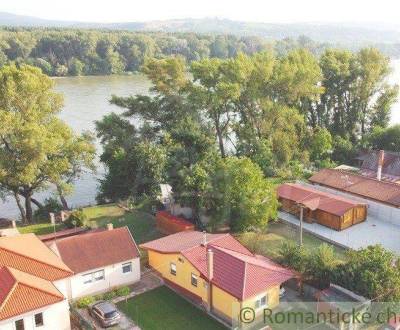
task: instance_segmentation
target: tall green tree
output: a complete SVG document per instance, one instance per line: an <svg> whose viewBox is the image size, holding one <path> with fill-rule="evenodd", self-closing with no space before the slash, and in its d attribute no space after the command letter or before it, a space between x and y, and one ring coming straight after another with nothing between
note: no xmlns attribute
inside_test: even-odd
<svg viewBox="0 0 400 330"><path fill-rule="evenodd" d="M23 65L19 68L13 65L0 68L0 186L2 191L6 191L14 196L21 211L21 216L24 221L32 222L33 218L32 201L41 208L40 204L33 197L34 193L46 188L51 184L62 185L66 176L70 176L76 166L80 167L84 163L89 164L95 150L88 141L82 137L77 137L68 126L57 117L62 107L62 96L53 91L53 81L36 68ZM20 195L26 200L23 206L20 200Z"/></svg>

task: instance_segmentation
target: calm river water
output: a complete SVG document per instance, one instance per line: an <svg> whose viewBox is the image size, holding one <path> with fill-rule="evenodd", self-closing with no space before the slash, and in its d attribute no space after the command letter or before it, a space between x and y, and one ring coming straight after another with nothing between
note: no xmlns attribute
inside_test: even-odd
<svg viewBox="0 0 400 330"><path fill-rule="evenodd" d="M64 120L77 132L94 129L94 121L100 119L106 114L113 112L122 112L119 108L109 104L109 100L112 94L123 96L147 93L150 85L146 78L141 75L133 75L129 76L112 76L78 77L56 78L56 90L64 94L64 101L65 105L60 117ZM95 203L95 199L98 180L104 172L102 165L98 162L98 169L96 173L87 173L75 184L74 193L67 198L71 206L81 206ZM5 202L0 202L0 217L18 217L18 212L14 200L9 200ZM393 62L394 71L390 79L392 83L396 83L400 85L400 59ZM400 101L393 107L392 114L392 123L400 123ZM40 201L47 196L51 195L52 191L48 191L36 195ZM98 150L101 150L98 144Z"/></svg>

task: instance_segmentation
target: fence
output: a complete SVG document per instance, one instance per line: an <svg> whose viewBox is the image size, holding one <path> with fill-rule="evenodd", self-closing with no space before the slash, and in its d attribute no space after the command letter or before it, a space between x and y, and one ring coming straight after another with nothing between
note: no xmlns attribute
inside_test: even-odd
<svg viewBox="0 0 400 330"><path fill-rule="evenodd" d="M72 329L89 330L95 330L95 327L92 326L79 312L75 307L71 306L70 307L70 313L71 317Z"/></svg>

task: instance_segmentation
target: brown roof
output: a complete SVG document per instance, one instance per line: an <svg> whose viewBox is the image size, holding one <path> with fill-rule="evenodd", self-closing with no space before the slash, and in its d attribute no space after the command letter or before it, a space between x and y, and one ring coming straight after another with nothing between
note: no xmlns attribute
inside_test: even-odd
<svg viewBox="0 0 400 330"><path fill-rule="evenodd" d="M318 184L357 195L361 197L377 201L397 207L400 207L400 185L391 182L381 181L345 171L332 169L323 169L312 176L309 180L313 183Z"/></svg>
<svg viewBox="0 0 400 330"><path fill-rule="evenodd" d="M79 227L75 228L67 229L52 233L42 235L38 235L38 238L43 242L45 242L56 239L68 237L76 235L81 234L88 231L90 229L83 227Z"/></svg>
<svg viewBox="0 0 400 330"><path fill-rule="evenodd" d="M324 192L298 184L288 183L279 186L277 190L278 197L290 200L297 203L305 203L310 202L314 204L315 208L338 216L342 216L348 211L357 206L365 204L345 198L332 194Z"/></svg>
<svg viewBox="0 0 400 330"><path fill-rule="evenodd" d="M0 270L0 320L7 319L34 310L65 300L63 296L50 281L31 275L9 267L2 267Z"/></svg>
<svg viewBox="0 0 400 330"><path fill-rule="evenodd" d="M382 180L395 182L400 180L400 153L387 151L384 151L384 154L382 170ZM366 153L362 155L359 159L362 160L361 171L362 174L368 176L376 178L378 166L379 151L374 150Z"/></svg>
<svg viewBox="0 0 400 330"><path fill-rule="evenodd" d="M63 261L33 234L24 234L22 235L7 237L0 237L0 266L8 266L44 279L52 281L71 276L73 273Z"/></svg>
<svg viewBox="0 0 400 330"><path fill-rule="evenodd" d="M93 232L61 239L55 241L51 248L55 250L60 256L64 263L76 273L79 273L136 258L140 256L139 251L127 227L122 227L116 229L97 232Z"/></svg>
<svg viewBox="0 0 400 330"><path fill-rule="evenodd" d="M207 234L207 242L206 246L202 245L204 236L203 232L194 231L190 232L181 232L150 242L141 245L142 248L157 251L161 253L181 253L201 274L203 278L208 278L206 255L208 248L214 252L213 265L214 269L212 283L239 299L243 300L255 295L273 286L280 284L297 275L294 272L278 265L266 258L253 254L229 234Z"/></svg>

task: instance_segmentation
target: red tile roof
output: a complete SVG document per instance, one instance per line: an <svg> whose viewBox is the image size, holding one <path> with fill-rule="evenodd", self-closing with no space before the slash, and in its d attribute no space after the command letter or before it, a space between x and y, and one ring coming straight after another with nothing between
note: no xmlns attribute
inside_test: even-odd
<svg viewBox="0 0 400 330"><path fill-rule="evenodd" d="M395 183L380 181L376 179L366 177L346 171L331 169L323 169L312 176L309 180L314 183L326 186L335 189L350 193L365 198L373 200L394 206L398 208L400 207L400 185Z"/></svg>
<svg viewBox="0 0 400 330"><path fill-rule="evenodd" d="M4 320L22 314L62 301L65 299L62 295L51 282L43 279L20 271L9 267L2 267L0 270L0 320Z"/></svg>
<svg viewBox="0 0 400 330"><path fill-rule="evenodd" d="M0 266L8 266L41 278L52 281L64 278L71 276L74 273L62 262L60 258L33 234L26 234L10 237L0 237Z"/></svg>
<svg viewBox="0 0 400 330"><path fill-rule="evenodd" d="M298 203L305 203L309 202L313 203L316 208L317 209L336 215L341 216L348 211L357 206L365 204L345 198L332 194L324 192L298 184L287 183L279 186L277 190L278 197L286 199Z"/></svg>
<svg viewBox="0 0 400 330"><path fill-rule="evenodd" d="M65 264L72 269L75 273L79 273L98 268L129 260L139 257L140 253L127 227L123 227L115 229L82 234L57 240L51 247L58 253Z"/></svg>
<svg viewBox="0 0 400 330"><path fill-rule="evenodd" d="M46 241L62 238L68 237L76 235L81 234L88 231L88 229L84 227L76 227L78 228L67 229L56 232L42 235L38 235L38 238L43 242L48 242Z"/></svg>
<svg viewBox="0 0 400 330"><path fill-rule="evenodd" d="M269 287L280 284L297 275L294 272L278 265L266 258L252 254L252 253L233 237L229 234L207 234L207 242L206 246L202 245L204 234L197 231L191 232L182 232L140 245L142 248L155 251L162 253L181 253L201 274L203 278L208 278L207 271L207 249L211 249L214 253L213 268L214 275L212 281L217 286L241 300L246 299L268 289Z"/></svg>

